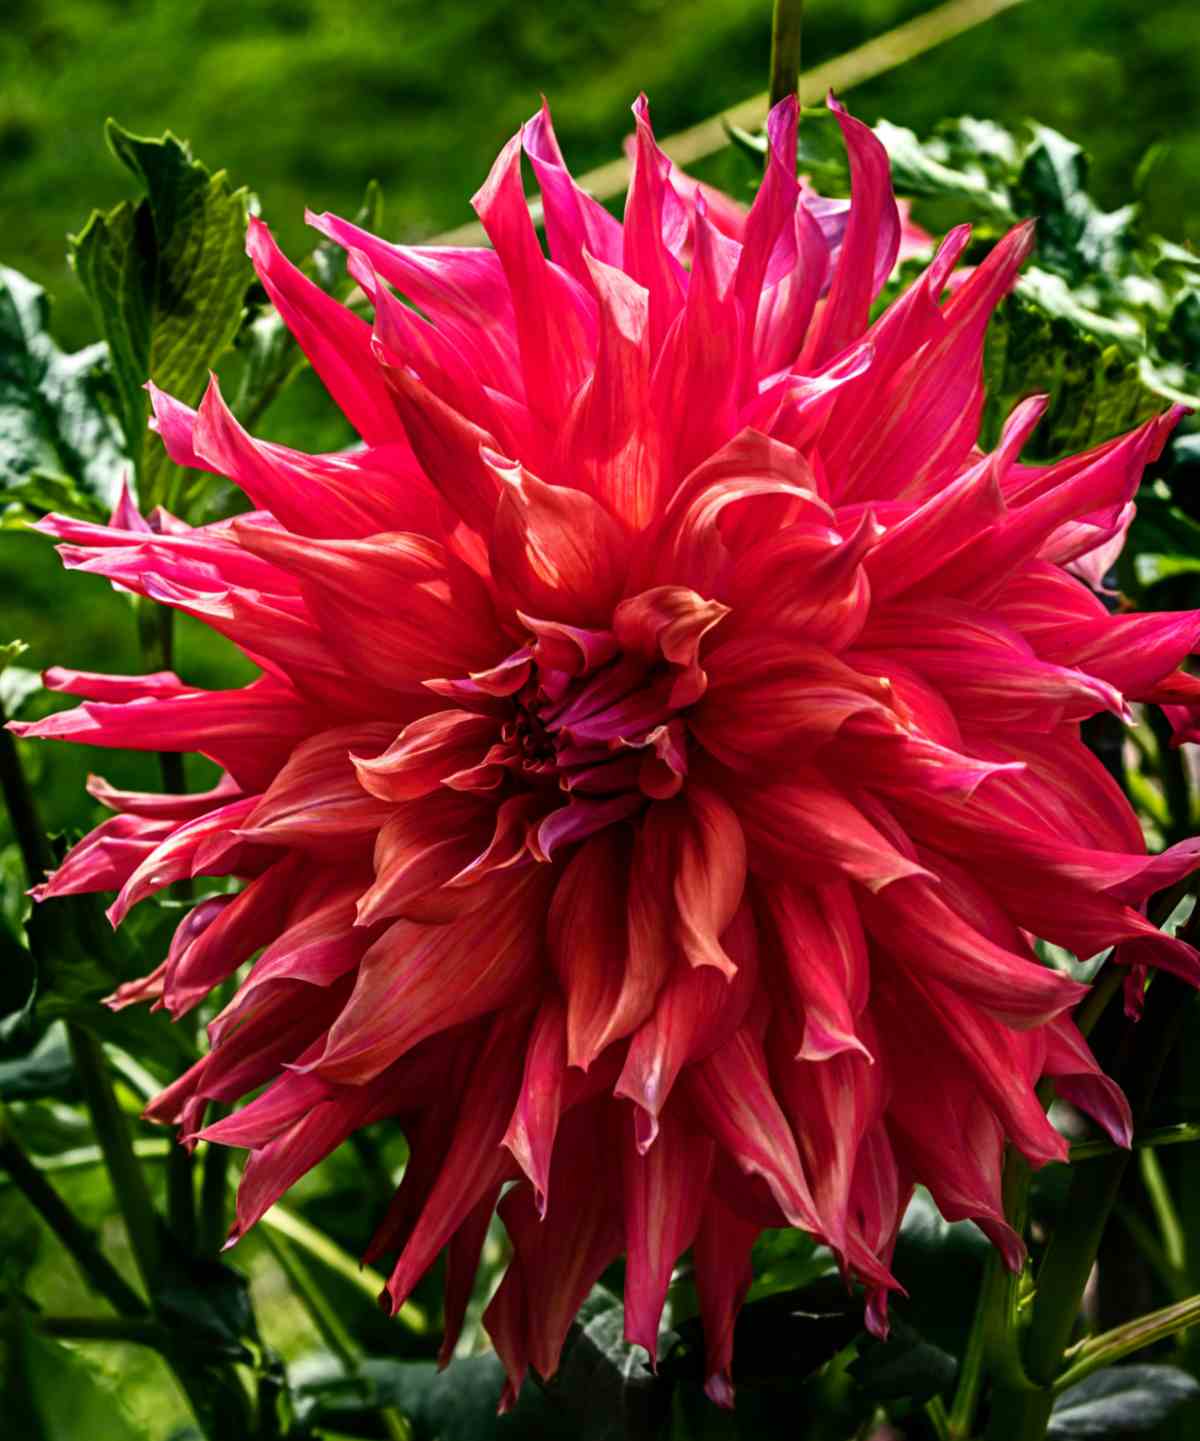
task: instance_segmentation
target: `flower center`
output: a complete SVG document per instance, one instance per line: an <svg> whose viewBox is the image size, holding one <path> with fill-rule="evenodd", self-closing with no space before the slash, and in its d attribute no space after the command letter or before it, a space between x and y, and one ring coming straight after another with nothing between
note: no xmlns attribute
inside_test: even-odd
<svg viewBox="0 0 1200 1441"><path fill-rule="evenodd" d="M680 791L687 768L685 726L671 700L674 678L665 664L618 652L592 668L567 669L530 658L528 678L512 696L513 713L501 729L501 741L508 748L510 768L535 787L550 786L581 796L607 796L638 791L648 798L666 798Z"/></svg>

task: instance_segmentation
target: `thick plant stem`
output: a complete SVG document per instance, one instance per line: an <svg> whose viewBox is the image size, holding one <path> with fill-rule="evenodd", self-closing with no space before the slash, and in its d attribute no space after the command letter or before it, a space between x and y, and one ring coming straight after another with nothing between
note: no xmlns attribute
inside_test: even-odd
<svg viewBox="0 0 1200 1441"><path fill-rule="evenodd" d="M161 1243L159 1223L140 1165L133 1151L127 1121L117 1101L99 1041L79 1024L68 1023L68 1032L73 1058L93 1126L126 1227L139 1274L149 1294L154 1294L160 1279L161 1263Z"/></svg>
<svg viewBox="0 0 1200 1441"><path fill-rule="evenodd" d="M22 769L14 736L0 726L0 786L26 872L31 884L39 883L53 862L53 857L38 819L34 802Z"/></svg>
<svg viewBox="0 0 1200 1441"><path fill-rule="evenodd" d="M988 1256L971 1329L948 1419L947 1430L951 1441L964 1441L972 1435L987 1368L986 1364L992 1313L1002 1305L1002 1289L1005 1284L1002 1263L993 1250Z"/></svg>
<svg viewBox="0 0 1200 1441"><path fill-rule="evenodd" d="M772 107L780 100L796 93L801 61L801 47L804 0L775 0L773 12L769 96L769 102Z"/></svg>
<svg viewBox="0 0 1200 1441"><path fill-rule="evenodd" d="M217 1256L223 1248L228 1230L227 1209L231 1152L228 1147L217 1144L210 1144L203 1161L197 1248L201 1256Z"/></svg>
<svg viewBox="0 0 1200 1441"><path fill-rule="evenodd" d="M55 1234L93 1288L109 1302L122 1318L138 1318L147 1316L147 1306L104 1256L94 1236L73 1214L59 1195L21 1148L0 1110L0 1166Z"/></svg>
<svg viewBox="0 0 1200 1441"><path fill-rule="evenodd" d="M1115 1151L1076 1170L1063 1212L1071 1222L1056 1229L1041 1263L1023 1367L1033 1390L1018 1386L997 1375L987 1441L1040 1441L1045 1435L1054 1394L1083 1293L1103 1233L1116 1202L1131 1152ZM1161 1072L1183 1024L1191 992L1185 984L1159 972L1148 990L1143 1020L1128 1034L1115 1070L1130 1100L1136 1129L1144 1123Z"/></svg>

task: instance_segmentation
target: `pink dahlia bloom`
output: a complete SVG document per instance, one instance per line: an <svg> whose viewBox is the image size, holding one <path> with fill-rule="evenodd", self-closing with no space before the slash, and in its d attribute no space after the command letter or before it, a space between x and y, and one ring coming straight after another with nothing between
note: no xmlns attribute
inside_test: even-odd
<svg viewBox="0 0 1200 1441"><path fill-rule="evenodd" d="M1176 671L1200 632L1196 614L1112 615L1068 568L1111 541L1173 414L1061 464L1033 468L1017 458L1046 398L1021 403L992 454L978 450L983 332L1032 244L1021 224L945 299L968 230L951 231L922 278L872 324L869 308L893 266L902 231L884 152L867 128L835 107L850 155L853 204L831 205L796 182L794 105L773 111L766 178L749 213L717 208L658 151L643 100L624 224L574 186L544 111L507 144L474 202L494 249L394 246L330 215L315 217L375 306L373 327L320 292L252 221L248 247L263 285L364 444L350 454L311 456L245 434L212 384L198 412L154 391L157 425L175 461L230 477L252 501L252 513L199 529L122 504L108 528L50 516L65 561L200 619L239 646L263 673L244 689L207 693L167 673L125 678L52 669L47 682L85 702L17 732L116 747L202 753L222 767L220 783L200 796L132 794L91 782L115 815L73 850L40 894L116 889L112 922L180 877L237 876L242 888L198 901L154 975L117 993L183 1014L249 962L235 997L209 1026L210 1052L149 1108L188 1135L249 1149L234 1237L359 1126L395 1117L412 1157L369 1255L396 1257L387 1290L396 1307L444 1248L448 1355L497 1201L514 1253L486 1319L515 1395L529 1367L551 1376L575 1309L606 1265L625 1254L627 1335L652 1355L672 1266L691 1247L713 1398L728 1403L733 1327L761 1229L795 1225L822 1239L868 1292L868 1324L884 1331L892 1246L914 1182L924 1183L948 1218L974 1217L1015 1267L1023 1246L1002 1215L999 1166L1009 1140L1036 1166L1067 1154L1034 1092L1040 1077L1125 1142L1130 1114L1070 1019L1085 988L1038 962L1035 936L1087 955L1120 943L1129 959L1200 979L1200 957L1147 922L1143 900L1200 863L1200 841L1150 857L1129 803L1079 739L1082 719L1139 700L1193 706L1196 684ZM550 259L541 250L522 195L522 151L542 186ZM247 1106L205 1128L204 1108L266 1086Z"/></svg>

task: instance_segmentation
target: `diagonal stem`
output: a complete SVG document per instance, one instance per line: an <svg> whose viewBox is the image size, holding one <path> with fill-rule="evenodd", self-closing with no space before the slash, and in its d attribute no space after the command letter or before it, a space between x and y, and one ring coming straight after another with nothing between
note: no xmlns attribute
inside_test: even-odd
<svg viewBox="0 0 1200 1441"><path fill-rule="evenodd" d="M0 1110L0 1166L52 1230L93 1288L106 1299L123 1318L141 1318L147 1315L147 1306L105 1257L93 1233L81 1223L23 1150Z"/></svg>
<svg viewBox="0 0 1200 1441"><path fill-rule="evenodd" d="M1200 1296L1192 1296L1182 1301L1143 1316L1085 1341L1068 1353L1071 1364L1055 1382L1055 1392L1059 1393L1101 1368L1113 1364L1136 1351L1143 1349L1200 1322Z"/></svg>

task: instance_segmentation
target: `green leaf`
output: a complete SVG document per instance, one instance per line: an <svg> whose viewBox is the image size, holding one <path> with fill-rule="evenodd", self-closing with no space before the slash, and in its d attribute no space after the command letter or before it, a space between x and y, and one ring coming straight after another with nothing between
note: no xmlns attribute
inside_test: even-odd
<svg viewBox="0 0 1200 1441"><path fill-rule="evenodd" d="M192 158L189 148L169 132L159 139L135 136L110 120L105 130L109 147L138 180L145 199L124 202L107 213L93 212L80 234L70 238L72 261L108 339L127 445L134 459L142 508L157 504L178 507L188 485L186 474L169 460L158 437L147 431L149 407L144 387L148 378L189 405L198 403L210 369L231 344L239 326L251 273L244 251L248 191L232 189L224 171L213 174Z"/></svg>
<svg viewBox="0 0 1200 1441"><path fill-rule="evenodd" d="M919 1404L949 1390L957 1375L958 1363L955 1357L928 1340L899 1316L893 1316L888 1341L880 1341L872 1337L864 1337L859 1344L859 1354L848 1369L867 1396L879 1401L907 1399Z"/></svg>
<svg viewBox="0 0 1200 1441"><path fill-rule="evenodd" d="M1033 141L1026 153L1013 193L1018 211L1038 217L1038 255L1041 263L1076 286L1092 274L1115 276L1123 271L1133 250L1136 209L1132 205L1107 214L1098 208L1086 190L1088 161L1081 147L1046 126L1033 126Z"/></svg>
<svg viewBox="0 0 1200 1441"><path fill-rule="evenodd" d="M195 1060L195 1049L186 1027L172 1024L164 1012L153 1013L139 1005L113 1012L99 1003L122 982L140 976L149 968L146 954L123 933L113 934L97 896L63 896L34 907L25 928L37 967L37 992L32 1014L41 1022L62 1018L79 1022L104 1042L117 1045L170 1080Z"/></svg>
<svg viewBox="0 0 1200 1441"><path fill-rule="evenodd" d="M1138 510L1130 531L1128 573L1122 575L1122 585L1129 589L1145 589L1176 576L1200 572L1200 524L1174 503L1167 486L1158 483L1144 488L1138 499ZM1176 447L1177 452L1184 448L1182 444Z"/></svg>
<svg viewBox="0 0 1200 1441"><path fill-rule="evenodd" d="M113 414L114 399L105 346L93 345L72 355L61 352L49 334L49 302L43 290L17 271L0 266L0 490L5 501L18 502L25 511L47 510L46 500L80 514L105 518L117 499L125 463L120 431Z"/></svg>
<svg viewBox="0 0 1200 1441"><path fill-rule="evenodd" d="M970 1329L985 1260L990 1253L990 1244L975 1225L968 1221L949 1223L941 1216L927 1192L918 1188L902 1222L891 1269L910 1297L904 1306L904 1317L921 1335L951 1355L959 1355Z"/></svg>
<svg viewBox="0 0 1200 1441"><path fill-rule="evenodd" d="M914 198L954 201L964 207L967 214L1008 226L1016 220L1005 186L998 181L997 172L1002 162L1009 160L1011 137L999 128L966 118L958 123L958 129L923 145L912 131L881 120L874 132L887 150L892 167L893 184L897 193ZM965 139L972 136L974 145Z"/></svg>
<svg viewBox="0 0 1200 1441"><path fill-rule="evenodd" d="M555 1404L577 1441L617 1441L660 1436L669 1419L671 1388L650 1371L645 1351L624 1339L624 1308L622 1300L601 1286L595 1286L584 1303L569 1332L555 1377L545 1386L546 1394ZM660 1337L660 1352L666 1354L676 1339L669 1332Z"/></svg>
<svg viewBox="0 0 1200 1441"><path fill-rule="evenodd" d="M788 1228L765 1230L754 1245L752 1259L753 1283L747 1297L751 1303L781 1291L798 1292L824 1277L835 1272L837 1264L832 1252L804 1232Z"/></svg>
<svg viewBox="0 0 1200 1441"><path fill-rule="evenodd" d="M993 446L1005 418L1020 399L1038 392L1051 396L1050 406L1025 452L1030 457L1052 458L1079 451L1130 428L1163 409L1163 397L1148 385L1138 362L1139 329L1134 321L1121 321L1087 310L1061 278L1032 267L996 312L989 329L985 357L986 404L982 444Z"/></svg>
<svg viewBox="0 0 1200 1441"><path fill-rule="evenodd" d="M1107 1441L1112 1438L1143 1436L1180 1407L1200 1397L1200 1383L1182 1369L1168 1365L1136 1364L1104 1368L1065 1391L1055 1402L1046 1432L1049 1441Z"/></svg>
<svg viewBox="0 0 1200 1441"><path fill-rule="evenodd" d="M21 1441L76 1441L83 1435L96 1441L149 1441L148 1434L132 1421L108 1380L80 1353L36 1333L30 1314L14 1301L10 1306L2 1334L5 1352L4 1415L10 1426L16 1425Z"/></svg>
<svg viewBox="0 0 1200 1441"><path fill-rule="evenodd" d="M36 1036L33 1019L33 1008L36 995L36 967L33 957L4 917L0 917L0 1055L14 1053L23 1056Z"/></svg>
<svg viewBox="0 0 1200 1441"><path fill-rule="evenodd" d="M782 1383L793 1383L815 1372L846 1347L862 1331L862 1296L849 1294L838 1276L830 1274L792 1291L775 1293L743 1306L736 1321L733 1378L736 1387L775 1387ZM703 1334L699 1318L692 1318L675 1326L681 1345L664 1358L659 1373L665 1377L703 1381Z"/></svg>
<svg viewBox="0 0 1200 1441"><path fill-rule="evenodd" d="M0 1060L0 1101L46 1099L75 1099L77 1092L75 1073L64 1026L57 1023L48 1028L37 1043L26 1055Z"/></svg>
<svg viewBox="0 0 1200 1441"><path fill-rule="evenodd" d="M504 1378L503 1367L494 1353L454 1360L442 1373L432 1361L366 1360L357 1376L347 1377L330 1358L308 1363L293 1372L293 1396L298 1422L313 1429L324 1428L349 1436L378 1437L377 1412L388 1406L400 1412L410 1424L413 1441L579 1441L532 1379L524 1387L518 1405L509 1416L496 1415Z"/></svg>
<svg viewBox="0 0 1200 1441"><path fill-rule="evenodd" d="M250 1361L254 1353L247 1348L247 1343L258 1348L258 1336L246 1278L222 1262L190 1258L178 1252L169 1254L155 1292L156 1310L163 1322L195 1342L212 1348L212 1355L223 1355L233 1360Z"/></svg>

